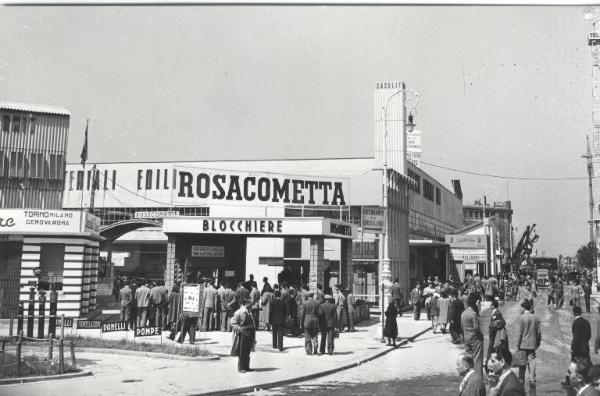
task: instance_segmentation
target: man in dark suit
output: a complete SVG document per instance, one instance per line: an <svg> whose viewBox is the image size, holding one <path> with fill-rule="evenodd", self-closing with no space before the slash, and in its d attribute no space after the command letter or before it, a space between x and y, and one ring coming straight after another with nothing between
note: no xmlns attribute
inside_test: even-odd
<svg viewBox="0 0 600 396"><path fill-rule="evenodd" d="M320 306L319 302L313 299L313 293L308 293L308 299L303 302L302 307L301 323L303 324L305 335L305 349L307 354L310 355L317 354L319 345L318 344L319 322L320 311Z"/></svg>
<svg viewBox="0 0 600 396"><path fill-rule="evenodd" d="M402 314L403 297L401 289L398 278L394 278L394 284L390 287L390 291L391 299L395 304L400 315Z"/></svg>
<svg viewBox="0 0 600 396"><path fill-rule="evenodd" d="M249 293L251 291L253 287L257 287L257 283L254 279L253 273L249 275L249 280L244 283L244 287L248 290Z"/></svg>
<svg viewBox="0 0 600 396"><path fill-rule="evenodd" d="M498 379L498 383L493 388L494 392L490 391L497 396L524 396L526 395L524 387L518 378L511 369L512 357L510 352L503 343L501 344L493 350L487 363L488 368Z"/></svg>
<svg viewBox="0 0 600 396"><path fill-rule="evenodd" d="M461 315L461 326L463 331L463 335L465 343L465 351L473 356L475 372L476 371L481 374L483 366L483 335L480 328L479 314L477 306L480 298L477 293L471 293L468 298L468 305Z"/></svg>
<svg viewBox="0 0 600 396"><path fill-rule="evenodd" d="M464 304L462 300L458 298L458 293L455 289L451 295L451 302L449 308L448 316L448 320L450 324L449 328L452 339L452 343L456 344L460 342L460 335L462 331L461 326L461 316L464 309Z"/></svg>
<svg viewBox="0 0 600 396"><path fill-rule="evenodd" d="M327 350L330 355L332 355L334 350L334 336L335 328L337 328L337 320L336 309L333 303L333 297L329 295L324 295L324 302L320 307L320 319L321 341L319 350L320 354L324 354L326 345L327 343Z"/></svg>
<svg viewBox="0 0 600 396"><path fill-rule="evenodd" d="M456 365L457 371L463 378L459 386L459 396L485 396L486 394L485 386L481 374L476 370L474 370L474 362L471 355L464 353L458 357Z"/></svg>
<svg viewBox="0 0 600 396"><path fill-rule="evenodd" d="M269 320L272 326L272 330L273 348L277 348L281 352L283 349L283 338L285 322L288 313L287 306L281 297L281 290L275 290L274 294L274 298L271 303L271 307L269 313Z"/></svg>
<svg viewBox="0 0 600 396"><path fill-rule="evenodd" d="M581 316L583 310L578 305L572 308L575 318L572 325L572 334L573 336L571 346L571 362L574 362L576 359L588 361L591 366L589 343L591 336L591 327L589 322ZM570 377L568 374L562 384L565 385L572 385L570 381Z"/></svg>

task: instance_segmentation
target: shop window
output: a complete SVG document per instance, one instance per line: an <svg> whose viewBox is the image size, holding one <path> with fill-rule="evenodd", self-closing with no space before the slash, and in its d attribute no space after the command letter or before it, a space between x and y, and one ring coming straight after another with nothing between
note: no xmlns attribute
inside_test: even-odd
<svg viewBox="0 0 600 396"><path fill-rule="evenodd" d="M36 179L42 179L44 176L44 155L40 153L30 153L29 170L29 178Z"/></svg>
<svg viewBox="0 0 600 396"><path fill-rule="evenodd" d="M415 184L410 187L413 190L419 194L420 194L420 181L421 179L419 175L415 172L409 169L408 172L408 176L414 180L415 182Z"/></svg>
<svg viewBox="0 0 600 396"><path fill-rule="evenodd" d="M436 203L437 205L441 205L441 191L440 189L436 187Z"/></svg>
<svg viewBox="0 0 600 396"><path fill-rule="evenodd" d="M12 128L12 132L15 133L19 133L21 128L21 117L17 115L13 115L12 118L12 124L11 122Z"/></svg>
<svg viewBox="0 0 600 396"><path fill-rule="evenodd" d="M63 155L51 154L49 156L49 179L58 180L62 180L64 173Z"/></svg>
<svg viewBox="0 0 600 396"><path fill-rule="evenodd" d="M10 159L9 173L9 177L20 178L24 177L24 152L11 152Z"/></svg>
<svg viewBox="0 0 600 396"><path fill-rule="evenodd" d="M3 115L2 120L2 124L1 129L2 127L2 132L8 133L10 130L10 116L8 115Z"/></svg>
<svg viewBox="0 0 600 396"><path fill-rule="evenodd" d="M62 290L64 266L64 262L65 244L42 244L40 251L40 264L39 287L44 290Z"/></svg>
<svg viewBox="0 0 600 396"><path fill-rule="evenodd" d="M80 191L83 190L84 178L84 172L82 171L77 171L77 175L76 190Z"/></svg>

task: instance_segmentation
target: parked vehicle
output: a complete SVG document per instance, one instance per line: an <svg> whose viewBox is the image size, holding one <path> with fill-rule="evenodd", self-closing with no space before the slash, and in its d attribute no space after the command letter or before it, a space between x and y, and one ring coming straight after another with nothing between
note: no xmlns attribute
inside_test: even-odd
<svg viewBox="0 0 600 396"><path fill-rule="evenodd" d="M537 287L548 287L550 284L550 274L548 269L537 269L536 272L535 276L536 284Z"/></svg>

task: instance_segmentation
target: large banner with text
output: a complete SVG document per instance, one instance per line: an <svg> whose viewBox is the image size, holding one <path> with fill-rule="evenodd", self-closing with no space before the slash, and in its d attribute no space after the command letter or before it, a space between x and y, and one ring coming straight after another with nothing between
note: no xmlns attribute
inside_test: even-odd
<svg viewBox="0 0 600 396"><path fill-rule="evenodd" d="M226 163L211 163L215 168L207 168L205 164L199 163L195 164L135 163L117 163L115 164L97 164L97 170L82 170L80 165L67 165L63 206L67 208L79 208L82 201L85 207L90 201L91 189L95 190L94 203L96 208L111 207L162 207L208 205L259 206L311 205L322 206L340 206L349 205L349 179L316 176L284 174L276 172L252 172L216 168L222 166L226 168ZM232 163L239 167L250 169L253 164Z"/></svg>

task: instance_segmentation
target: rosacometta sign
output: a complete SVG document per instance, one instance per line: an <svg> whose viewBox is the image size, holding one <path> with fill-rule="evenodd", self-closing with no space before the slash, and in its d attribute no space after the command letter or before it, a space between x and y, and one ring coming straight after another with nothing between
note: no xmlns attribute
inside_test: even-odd
<svg viewBox="0 0 600 396"><path fill-rule="evenodd" d="M158 164L98 164L98 170L94 176L76 166L68 165L63 207L79 207L81 203L81 194L84 190L84 202L88 202L91 189L95 190L95 207L118 207L125 205L136 207L169 206L203 204L242 205L270 206L301 205L336 206L349 205L349 183L347 179L312 176L295 176L264 172L252 172L208 169L199 167Z"/></svg>

